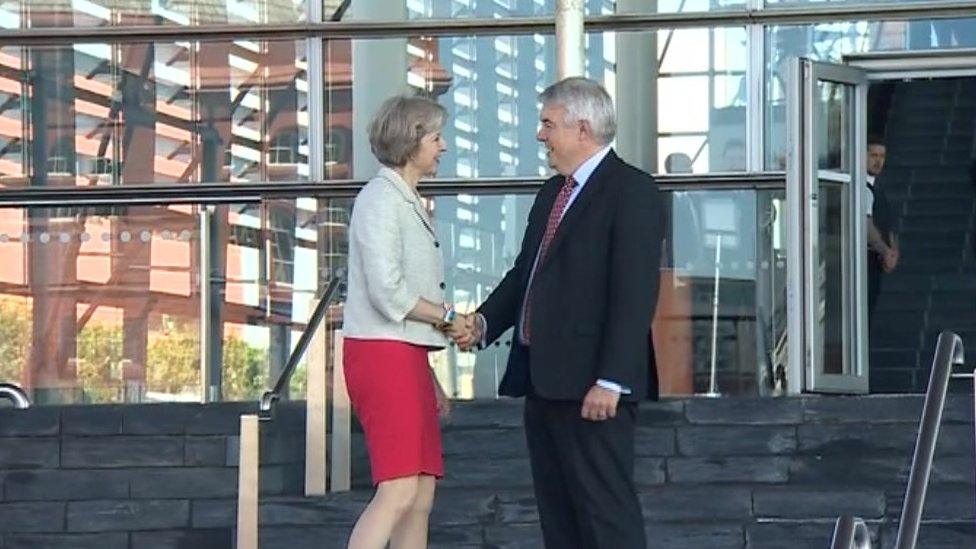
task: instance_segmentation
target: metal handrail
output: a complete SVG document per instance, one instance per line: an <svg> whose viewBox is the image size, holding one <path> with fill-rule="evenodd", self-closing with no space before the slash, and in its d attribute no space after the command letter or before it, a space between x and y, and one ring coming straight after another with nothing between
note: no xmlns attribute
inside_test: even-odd
<svg viewBox="0 0 976 549"><path fill-rule="evenodd" d="M962 340L957 334L949 331L942 331L939 336L935 354L933 361L907 488L896 541L894 549L915 549L935 451L952 367L964 364L964 352Z"/></svg>
<svg viewBox="0 0 976 549"><path fill-rule="evenodd" d="M259 412L262 420L268 420L273 418L274 406L279 399L282 392L290 380L293 373L308 347L314 334L324 318L329 306L334 299L345 276L344 271L340 269L336 272L315 308L305 329L302 333L285 366L280 373L271 390L264 393L261 398Z"/></svg>
<svg viewBox="0 0 976 549"><path fill-rule="evenodd" d="M31 405L30 400L26 393L17 385L12 383L0 383L0 399L5 399L11 401L16 409L28 409Z"/></svg>
<svg viewBox="0 0 976 549"><path fill-rule="evenodd" d="M492 36L522 34L550 34L554 32L554 17L547 15L530 17L424 19L375 21L299 22L276 24L210 24L186 26L158 25L17 28L0 30L0 45L29 46L86 43L146 42L184 40L279 40L313 38L334 39L378 39L411 36ZM675 13L657 13L590 15L583 21L587 32L618 31L648 31L673 28L728 27L751 25L804 25L842 21L876 20L899 21L922 19L972 18L975 9L971 0L955 0L936 4L924 1L908 1L873 3L860 2L849 5L795 6L761 9L729 9Z"/></svg>
<svg viewBox="0 0 976 549"><path fill-rule="evenodd" d="M140 204L233 204L256 203L267 200L312 196L317 198L338 199L354 197L368 181L360 179L343 179L320 181L282 181L255 183L218 183L56 187L14 187L0 188L0 207L52 207L70 204L74 207L97 206L120 206ZM662 191L692 190L725 190L784 189L786 184L784 171L713 173L703 174L654 174L654 179ZM421 182L418 189L421 194L429 197L450 194L512 194L537 192L547 180L543 177L518 176L514 177L438 178Z"/></svg>
<svg viewBox="0 0 976 549"><path fill-rule="evenodd" d="M863 519L849 515L845 515L838 518L835 527L831 544L831 549L872 549L870 533Z"/></svg>

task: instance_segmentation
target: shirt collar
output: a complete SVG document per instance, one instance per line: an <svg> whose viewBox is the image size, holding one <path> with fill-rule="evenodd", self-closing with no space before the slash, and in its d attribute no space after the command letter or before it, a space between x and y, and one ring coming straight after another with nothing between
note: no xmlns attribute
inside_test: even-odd
<svg viewBox="0 0 976 549"><path fill-rule="evenodd" d="M867 174L866 179L868 185L874 185L876 177L875 175Z"/></svg>
<svg viewBox="0 0 976 549"><path fill-rule="evenodd" d="M606 157L612 146L607 145L592 156L582 163L572 175L575 182L581 187L585 184L600 163Z"/></svg>

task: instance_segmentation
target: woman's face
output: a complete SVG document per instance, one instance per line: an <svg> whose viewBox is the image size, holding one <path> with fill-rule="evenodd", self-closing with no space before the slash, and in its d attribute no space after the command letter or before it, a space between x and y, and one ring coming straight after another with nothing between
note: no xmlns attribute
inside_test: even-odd
<svg viewBox="0 0 976 549"><path fill-rule="evenodd" d="M446 143L439 130L428 134L421 139L420 147L409 162L413 164L417 171L426 176L432 176L436 174L441 154L446 150Z"/></svg>

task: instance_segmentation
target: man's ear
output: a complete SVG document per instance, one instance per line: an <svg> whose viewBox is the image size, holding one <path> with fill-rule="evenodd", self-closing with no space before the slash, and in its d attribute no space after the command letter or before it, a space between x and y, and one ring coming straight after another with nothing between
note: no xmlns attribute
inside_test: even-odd
<svg viewBox="0 0 976 549"><path fill-rule="evenodd" d="M589 140L593 138L593 132L591 127L588 121L584 120L578 121L579 135L581 141Z"/></svg>

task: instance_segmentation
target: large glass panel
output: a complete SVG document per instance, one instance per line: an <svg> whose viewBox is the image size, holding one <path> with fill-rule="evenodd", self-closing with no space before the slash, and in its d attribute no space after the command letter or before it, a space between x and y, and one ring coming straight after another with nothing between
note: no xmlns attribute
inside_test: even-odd
<svg viewBox="0 0 976 549"><path fill-rule="evenodd" d="M816 334L814 352L818 355L813 363L821 366L824 374L849 374L850 362L845 351L844 338L849 329L845 298L852 271L848 259L850 235L849 219L851 206L847 184L825 179L819 181L817 191L818 233L813 259L816 270L820 301L814 312ZM815 88L814 125L812 136L816 141L818 169L851 175L848 113L852 101L850 86L833 82L818 81Z"/></svg>
<svg viewBox="0 0 976 549"><path fill-rule="evenodd" d="M199 267L197 207L187 206L121 206L92 208L65 207L0 210L0 260L4 265L0 298L0 325L2 329L0 379L20 383L38 404L63 403L135 402L200 399L199 353L200 303L196 274Z"/></svg>
<svg viewBox="0 0 976 549"><path fill-rule="evenodd" d="M89 1L47 0L3 0L0 4L0 28L83 27L150 25L181 26L226 24L283 24L300 22L306 19L305 0L193 0L176 2L148 0L95 0ZM326 18L336 10L332 0L326 0Z"/></svg>
<svg viewBox="0 0 976 549"><path fill-rule="evenodd" d="M555 13L555 0L393 0L389 0L393 2L406 2L409 18L414 19L492 18L497 17L525 17L550 16ZM588 8L595 3L606 3L612 5L612 1L602 0L590 0L586 3Z"/></svg>
<svg viewBox="0 0 976 549"><path fill-rule="evenodd" d="M80 44L75 46L23 48L7 47L0 50L0 185L7 186L81 186L213 182L290 181L308 178L308 130L304 41L231 41L124 44Z"/></svg>
<svg viewBox="0 0 976 549"><path fill-rule="evenodd" d="M328 177L343 177L349 166L358 166L355 178L370 178L376 167L364 132L351 129L366 127L379 104L390 95L411 90L433 97L447 109L449 117L444 132L449 148L441 160L440 177L542 176L549 173L543 152L536 142L539 108L537 94L557 80L554 37L547 35L415 38L326 42L326 109L330 116L326 172ZM627 141L616 143L625 156L649 171L683 172L738 171L745 170L746 108L746 34L743 27L724 29L699 29L637 33L594 33L586 35L586 75L603 83L617 104L618 124ZM641 56L620 59L618 51L656 51L661 69ZM657 151L645 151L633 143L657 140ZM405 81L389 68L403 64ZM650 99L642 90L655 87ZM351 74L346 69L353 58ZM350 57L350 50L362 52ZM383 60L380 72L376 60Z"/></svg>
<svg viewBox="0 0 976 549"><path fill-rule="evenodd" d="M654 325L654 340L662 394L681 395L713 393L726 396L782 394L785 389L786 273L785 193L781 190L702 190L670 192L666 195L670 206L670 221L661 276L660 294Z"/></svg>
<svg viewBox="0 0 976 549"><path fill-rule="evenodd" d="M441 159L438 177L540 176L549 172L543 151L536 140L539 111L537 95L546 86L556 80L555 39L551 35L414 38L355 41L352 45L354 80L348 88L337 88L326 97L327 104L335 111L344 92L351 99L352 111L348 120L349 128L365 128L382 101L392 95L413 90L435 99L447 109L448 117L443 133L449 147ZM364 131L349 129L354 177L366 179L373 175L378 165L373 157ZM606 47L603 35L589 36L588 58L591 72L599 79L613 73L612 50ZM333 132L345 131L338 118ZM391 69L398 64L404 68L399 75ZM330 63L326 68L330 70L337 63ZM339 44L328 43L330 50ZM327 83L335 76L326 75Z"/></svg>
<svg viewBox="0 0 976 549"><path fill-rule="evenodd" d="M880 51L903 51L976 47L976 19L951 19L935 21L914 21L836 22L805 26L772 26L767 29L766 76L767 99L765 109L766 141L766 168L774 170L785 170L785 145L785 102L789 60L794 57L806 57L812 60L840 63L844 55Z"/></svg>
<svg viewBox="0 0 976 549"><path fill-rule="evenodd" d="M226 226L230 229L222 252L218 249L211 250L211 258L224 257L223 266L214 259L214 268L226 275L213 283L218 309L213 310L214 340L223 349L213 349L214 355L223 357L222 376L222 396L224 400L256 400L280 374L326 286L346 264L347 250L346 236L351 200L319 200L312 198L268 200L261 203L215 208L212 217L213 227ZM307 351L291 383L292 398L304 398L306 368L312 353ZM341 315L340 305L335 304L327 315L325 333L332 334Z"/></svg>
<svg viewBox="0 0 976 549"><path fill-rule="evenodd" d="M681 13L733 9L742 9L746 7L747 0L659 0L655 2L650 2L643 0L617 0L618 13Z"/></svg>
<svg viewBox="0 0 976 549"><path fill-rule="evenodd" d="M324 287L345 268L351 199L317 199L309 197L212 206L151 206L0 210L0 251L6 259L0 307L4 343L0 347L0 379L20 382L39 404L58 402L145 402L201 399L204 372L218 383L223 400L256 400L282 370ZM672 212L654 333L664 394L696 394L710 390L713 359L716 366L715 389L726 395L776 392L784 321L782 276L785 240L780 216L782 191L698 191L666 194ZM458 194L428 198L445 259L446 299L464 312L476 309L511 266L519 249L534 194ZM432 364L444 387L456 398L494 398L512 341L507 333L494 346L477 353L460 353L454 346L432 355ZM342 293L326 314L326 364L330 364L332 337L341 326ZM291 398L303 398L309 358L307 353L291 382ZM209 315L208 330L201 336L202 311ZM201 337L206 337L211 354L202 357ZM209 296L208 307L202 308L201 295Z"/></svg>
<svg viewBox="0 0 976 549"><path fill-rule="evenodd" d="M844 297L848 286L845 282L850 280L850 267L846 258L849 251L849 205L847 184L822 179L818 185L818 222L819 232L815 251L814 264L818 266L816 279L819 286L819 308L814 311L816 336L815 340L818 344L814 347L815 359L814 364L822 365L822 373L839 375L850 373L850 364L845 351L844 338L848 328Z"/></svg>
<svg viewBox="0 0 976 549"><path fill-rule="evenodd" d="M746 170L746 109L748 88L745 71L747 55L746 32L741 26L731 28L662 30L656 32L658 66L656 115L657 119L658 171L663 173L708 172L733 172ZM648 66L647 71L654 71L653 66Z"/></svg>

